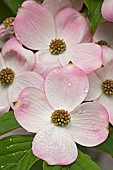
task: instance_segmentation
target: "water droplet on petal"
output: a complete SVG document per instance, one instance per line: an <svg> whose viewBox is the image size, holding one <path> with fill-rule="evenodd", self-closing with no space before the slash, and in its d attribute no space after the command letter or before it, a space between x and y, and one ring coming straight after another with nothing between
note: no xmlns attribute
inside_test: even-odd
<svg viewBox="0 0 113 170"><path fill-rule="evenodd" d="M68 86L71 87L73 85L70 83L68 83Z"/></svg>
<svg viewBox="0 0 113 170"><path fill-rule="evenodd" d="M85 88L84 91L86 93L88 93L88 88Z"/></svg>

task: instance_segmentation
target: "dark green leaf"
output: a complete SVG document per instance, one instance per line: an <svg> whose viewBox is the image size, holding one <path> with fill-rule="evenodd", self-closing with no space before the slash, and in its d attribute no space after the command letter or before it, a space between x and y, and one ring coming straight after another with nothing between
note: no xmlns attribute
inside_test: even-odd
<svg viewBox="0 0 113 170"><path fill-rule="evenodd" d="M14 136L10 136L1 140L0 143L0 169L5 170L29 170L32 165L39 159L33 155L32 152L31 148L33 137L32 135L16 135Z"/></svg>
<svg viewBox="0 0 113 170"><path fill-rule="evenodd" d="M38 160L31 168L30 170L43 170L43 160Z"/></svg>
<svg viewBox="0 0 113 170"><path fill-rule="evenodd" d="M104 0L84 0L84 2L88 9L88 16L92 31L92 33L94 33L99 23L104 22L105 21L102 16L101 13L101 8L103 1Z"/></svg>
<svg viewBox="0 0 113 170"><path fill-rule="evenodd" d="M79 150L79 154L77 160L72 164L68 166L50 166L46 164L48 163L44 162L43 165L43 170L100 170L99 166L94 162L93 162L89 156L85 154L80 151Z"/></svg>
<svg viewBox="0 0 113 170"><path fill-rule="evenodd" d="M1 116L0 117L0 137L3 133L4 134L11 131L20 127L20 126L16 120L14 116L13 111L9 111L11 112L6 113Z"/></svg>
<svg viewBox="0 0 113 170"><path fill-rule="evenodd" d="M110 154L113 158L113 131L112 129L109 135L109 136L106 141L99 145L94 148L105 153Z"/></svg>

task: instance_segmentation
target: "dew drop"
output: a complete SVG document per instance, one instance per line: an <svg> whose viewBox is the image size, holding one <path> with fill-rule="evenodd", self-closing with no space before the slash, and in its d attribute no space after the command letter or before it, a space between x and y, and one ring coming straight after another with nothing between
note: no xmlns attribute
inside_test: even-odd
<svg viewBox="0 0 113 170"><path fill-rule="evenodd" d="M88 88L85 88L84 91L86 93L88 93Z"/></svg>
<svg viewBox="0 0 113 170"><path fill-rule="evenodd" d="M2 166L1 164L0 168L4 168L3 164Z"/></svg>
<svg viewBox="0 0 113 170"><path fill-rule="evenodd" d="M15 34L16 38L19 40L21 40L20 36L16 33Z"/></svg>
<svg viewBox="0 0 113 170"><path fill-rule="evenodd" d="M11 141L12 141L12 139L8 139Z"/></svg>
<svg viewBox="0 0 113 170"><path fill-rule="evenodd" d="M68 83L68 86L71 87L73 85L70 83Z"/></svg>

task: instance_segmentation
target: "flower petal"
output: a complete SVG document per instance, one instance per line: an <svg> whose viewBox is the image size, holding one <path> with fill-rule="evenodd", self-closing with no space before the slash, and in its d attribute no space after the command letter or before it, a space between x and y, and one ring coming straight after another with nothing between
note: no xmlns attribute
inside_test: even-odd
<svg viewBox="0 0 113 170"><path fill-rule="evenodd" d="M45 1L41 4L47 7L52 13L54 16L62 9L66 7L72 7L71 1L69 0L64 0L66 1L62 0L56 0L58 1L54 0L43 0Z"/></svg>
<svg viewBox="0 0 113 170"><path fill-rule="evenodd" d="M47 8L42 5L37 3L34 1L25 1L19 9L19 11L15 19L14 26L15 33L18 40L27 47L34 50L41 50L48 49L49 47L50 41L56 37L56 33L55 29L54 18L51 13Z"/></svg>
<svg viewBox="0 0 113 170"><path fill-rule="evenodd" d="M83 0L71 0L72 6L73 8L79 11L82 9L83 5Z"/></svg>
<svg viewBox="0 0 113 170"><path fill-rule="evenodd" d="M104 0L102 6L102 10L101 8L102 12L102 16L107 20L113 22L113 0Z"/></svg>
<svg viewBox="0 0 113 170"><path fill-rule="evenodd" d="M34 72L35 71L37 72L45 78L51 69L55 68L60 66L59 60L59 56L55 55L53 55L47 50L43 50L45 51L40 51L36 53L36 63L34 68Z"/></svg>
<svg viewBox="0 0 113 170"><path fill-rule="evenodd" d="M71 58L70 62L71 61L78 67L83 70L87 73L89 73L93 71L102 66L102 51L100 46L96 44L90 43L82 43L77 45L72 49L71 50Z"/></svg>
<svg viewBox="0 0 113 170"><path fill-rule="evenodd" d="M53 111L53 110L48 103L44 93L38 89L37 88L29 87L27 88L26 88L21 92L17 101L14 105L14 113L17 120L21 126L29 132L33 132L35 133L48 126L51 125L51 115Z"/></svg>
<svg viewBox="0 0 113 170"><path fill-rule="evenodd" d="M83 101L87 94L88 93L89 85L88 79L84 72L78 68L73 66L74 65L70 64L67 66L54 69L50 72L46 78L45 83L45 92L49 102L51 106L55 109L64 109L68 111L71 111Z"/></svg>
<svg viewBox="0 0 113 170"><path fill-rule="evenodd" d="M15 102L17 99L20 93L24 88L29 87L35 87L43 91L44 85L44 80L38 73L27 71L28 72L24 72L18 76L14 78L14 83L13 81L12 85L9 86L9 99L12 106L14 101Z"/></svg>
<svg viewBox="0 0 113 170"><path fill-rule="evenodd" d="M1 69L5 68L5 64L1 53L0 54L0 72L1 70Z"/></svg>
<svg viewBox="0 0 113 170"><path fill-rule="evenodd" d="M102 46L103 54L103 65L105 66L111 63L112 61L113 63L113 50L106 46Z"/></svg>
<svg viewBox="0 0 113 170"><path fill-rule="evenodd" d="M109 46L110 44L110 48L112 46L113 48L113 37L112 39L113 31L113 23L109 22L102 22L104 23L100 23L96 30L96 31L93 38L95 42L98 42L102 40L108 43Z"/></svg>
<svg viewBox="0 0 113 170"><path fill-rule="evenodd" d="M4 46L2 50L3 57L6 67L12 68L11 69L15 72L13 73L18 74L23 73L23 71L25 71L33 69L35 62L35 56L32 51L26 49L22 47L22 45L15 39L17 38L13 38L9 40Z"/></svg>
<svg viewBox="0 0 113 170"><path fill-rule="evenodd" d="M50 165L66 165L70 164L76 160L78 153L76 145L73 140L71 136L69 134L65 129L66 128L59 127L55 127L56 126L52 127L47 127L44 129L43 129L37 133L33 141L32 148L34 155L44 160Z"/></svg>
<svg viewBox="0 0 113 170"><path fill-rule="evenodd" d="M102 91L102 87L100 86L102 86L102 82L97 75L93 72L92 73L88 75L89 83L89 90L87 95L85 99L85 101L90 101L96 99L101 95Z"/></svg>
<svg viewBox="0 0 113 170"><path fill-rule="evenodd" d="M89 146L89 147L98 145L99 144L106 140L109 132L109 119L107 110L101 105L95 102L89 102L81 105L70 114L71 116L71 121L67 127L66 125L66 128L73 138L74 138L75 142L79 143L80 145Z"/></svg>
<svg viewBox="0 0 113 170"><path fill-rule="evenodd" d="M103 93L102 94L96 101L103 105L107 110L109 115L109 120L112 125L113 125L113 96L108 96Z"/></svg>
<svg viewBox="0 0 113 170"><path fill-rule="evenodd" d="M88 20L77 11L72 8L66 8L64 9L63 9L57 14L55 18L57 31L57 38L64 39L67 48L70 48L81 42L89 42L91 38L89 24L87 21Z"/></svg>
<svg viewBox="0 0 113 170"><path fill-rule="evenodd" d="M3 86L0 84L0 115L4 113L9 111L10 107L8 96L8 88Z"/></svg>

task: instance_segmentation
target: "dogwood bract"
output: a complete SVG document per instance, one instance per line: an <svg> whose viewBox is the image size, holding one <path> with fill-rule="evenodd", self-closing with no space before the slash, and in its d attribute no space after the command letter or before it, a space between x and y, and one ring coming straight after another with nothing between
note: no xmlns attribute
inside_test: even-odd
<svg viewBox="0 0 113 170"><path fill-rule="evenodd" d="M12 107L12 102L16 102L14 101L17 100L18 96L22 89L29 86L37 87L42 90L44 81L43 79L39 74L31 71L33 69L35 62L35 56L32 52L28 50L23 48L21 44L15 39L17 38L12 38L5 44L2 50L2 54L0 54L0 114L1 114L8 111L10 107L11 105Z"/></svg>
<svg viewBox="0 0 113 170"><path fill-rule="evenodd" d="M113 22L113 0L104 0L102 6L102 16L108 21L109 21Z"/></svg>
<svg viewBox="0 0 113 170"><path fill-rule="evenodd" d="M84 99L87 94L89 88L89 84L88 79L84 72L78 68L73 66L69 64L68 66L64 67L57 68L51 71L46 78L45 83L45 93L41 91L36 88L26 88L21 92L17 101L14 106L14 113L17 120L23 128L25 128L27 131L37 133L33 141L32 146L32 150L35 155L40 158L46 161L51 165L67 165L75 161L77 157L78 153L77 148L75 142L85 146L93 146L97 145L107 139L108 133L108 124L109 120L107 111L102 105L95 103L85 103L81 105L80 104Z"/></svg>
<svg viewBox="0 0 113 170"><path fill-rule="evenodd" d="M85 42L89 42L91 38L89 24L86 18L84 17L77 11L72 8L67 8L60 10L55 17L51 13L47 8L42 5L32 1L25 1L19 9L18 13L15 19L14 26L15 34L18 40L24 45L29 48L33 50L40 50L36 53L37 63L36 61L35 71L36 71L44 76L53 68L63 65L62 66L67 65L71 61L78 67L82 69L87 73L91 72L97 68L101 66L102 62L101 57L101 50L99 46L91 43L82 43Z"/></svg>

